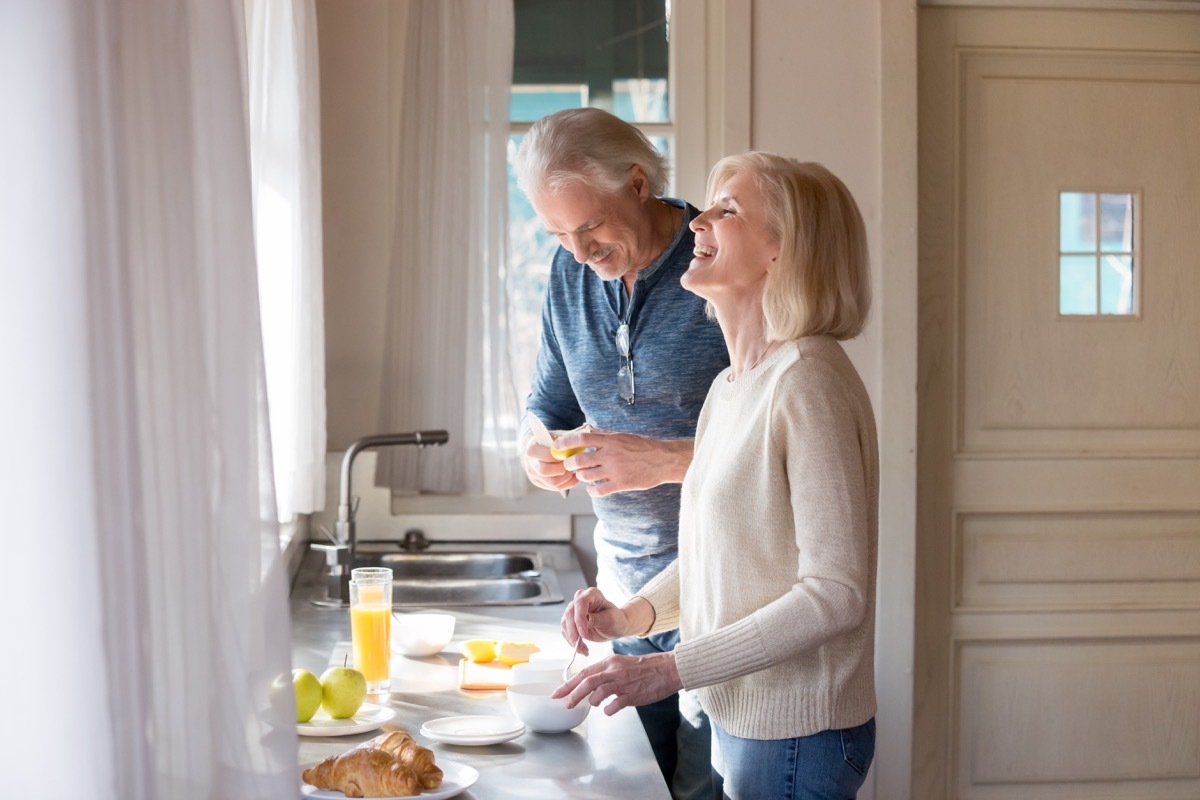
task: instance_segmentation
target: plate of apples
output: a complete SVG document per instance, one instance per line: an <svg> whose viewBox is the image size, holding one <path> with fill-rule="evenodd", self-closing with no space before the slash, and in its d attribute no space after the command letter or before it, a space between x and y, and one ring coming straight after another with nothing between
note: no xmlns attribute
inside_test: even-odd
<svg viewBox="0 0 1200 800"><path fill-rule="evenodd" d="M360 671L344 666L336 666L328 668L319 678L309 670L295 669L292 675L296 702L298 734L304 736L342 736L362 733L379 728L394 718L396 712L389 707L364 702L367 692L366 680Z"/></svg>

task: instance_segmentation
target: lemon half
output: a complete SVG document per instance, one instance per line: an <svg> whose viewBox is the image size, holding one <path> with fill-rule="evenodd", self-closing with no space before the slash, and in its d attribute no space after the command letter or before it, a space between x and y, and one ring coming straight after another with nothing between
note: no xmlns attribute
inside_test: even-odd
<svg viewBox="0 0 1200 800"><path fill-rule="evenodd" d="M552 445L550 448L550 453L552 457L560 461L578 453L583 452L586 448L583 447L573 448L563 450L557 449ZM551 434L556 441L559 437L572 433L580 432L591 433L590 425L586 424L571 431Z"/></svg>

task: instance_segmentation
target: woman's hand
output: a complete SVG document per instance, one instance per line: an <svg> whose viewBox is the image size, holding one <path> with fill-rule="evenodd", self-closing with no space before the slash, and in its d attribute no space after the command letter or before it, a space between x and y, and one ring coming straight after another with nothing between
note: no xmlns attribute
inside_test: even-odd
<svg viewBox="0 0 1200 800"><path fill-rule="evenodd" d="M614 699L602 709L609 717L624 707L645 705L665 698L681 690L682 686L673 651L640 656L615 655L583 669L555 691L552 696L556 698L567 697L567 705L572 708L584 701L598 707L608 696Z"/></svg>
<svg viewBox="0 0 1200 800"><path fill-rule="evenodd" d="M649 628L649 623L637 628L645 614L636 613L639 609L631 611L629 606L619 607L609 601L598 588L588 588L577 591L564 613L561 624L562 635L566 642L574 647L578 644L579 652L584 655L590 654L587 645L579 640L606 641L644 632ZM640 601L649 606L645 600ZM651 615L650 623L654 622Z"/></svg>

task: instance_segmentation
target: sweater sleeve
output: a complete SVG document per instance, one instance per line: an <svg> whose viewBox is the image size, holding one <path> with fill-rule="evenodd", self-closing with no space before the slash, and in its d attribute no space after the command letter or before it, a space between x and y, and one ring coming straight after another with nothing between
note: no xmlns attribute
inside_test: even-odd
<svg viewBox="0 0 1200 800"><path fill-rule="evenodd" d="M799 556L792 586L783 595L734 622L676 647L677 664L684 686L692 690L755 672L816 648L858 625L867 611L870 580L869 509L859 413L843 377L827 364L814 360L800 362L801 367L788 370L778 383L769 411L771 464L786 464L789 515L786 508L769 509L768 525L794 527L779 534L793 536Z"/></svg>
<svg viewBox="0 0 1200 800"><path fill-rule="evenodd" d="M646 636L678 628L680 623L678 558L676 559L645 585L635 596L647 600L655 611L655 620Z"/></svg>

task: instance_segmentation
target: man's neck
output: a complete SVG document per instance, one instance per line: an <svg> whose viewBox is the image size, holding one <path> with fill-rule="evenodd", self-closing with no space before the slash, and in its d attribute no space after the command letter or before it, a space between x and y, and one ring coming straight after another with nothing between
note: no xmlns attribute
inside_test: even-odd
<svg viewBox="0 0 1200 800"><path fill-rule="evenodd" d="M646 263L641 265L634 270L621 277L627 296L631 296L638 273L657 262L674 239L682 218L683 210L656 198L650 201L650 210L651 220L650 225L653 248L653 254Z"/></svg>

